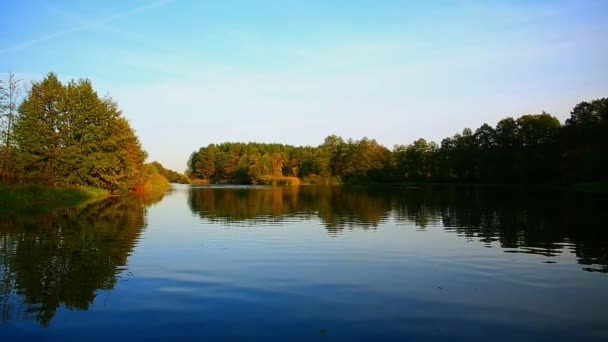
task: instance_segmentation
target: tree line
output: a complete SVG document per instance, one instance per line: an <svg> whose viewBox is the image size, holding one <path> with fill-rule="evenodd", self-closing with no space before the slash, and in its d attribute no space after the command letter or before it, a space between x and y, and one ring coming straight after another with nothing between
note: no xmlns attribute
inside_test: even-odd
<svg viewBox="0 0 608 342"><path fill-rule="evenodd" d="M321 145L314 147L256 143L232 143L211 144L192 153L188 162L186 176L164 168L160 163L144 164L147 155L134 132L114 101L108 96L100 97L94 90L90 81L81 79L63 84L52 72L41 81L34 82L24 91L12 73L0 83L0 177L4 179L42 183L60 186L93 186L115 191L134 188L156 173L174 182L186 183L191 179L214 183L265 184L288 177L310 184L373 183L416 181L496 183L566 183L606 181L608 176L608 97L577 104L563 125L551 114L543 113L500 120L495 127L485 124L474 130L468 128L437 143L419 139L408 145L397 145L391 150L372 139L347 140L335 135L328 136Z"/></svg>
<svg viewBox="0 0 608 342"><path fill-rule="evenodd" d="M444 139L438 144L421 138L408 145L397 145L390 150L373 139L347 140L335 135L328 136L321 145L315 147L307 146L299 147L281 144L245 143L232 143L210 144L192 153L187 164L187 176L213 183L228 183L260 184L277 177L299 177L304 183L320 184L421 181L493 183L568 183L602 181L608 181L608 97L577 104L564 124L548 113L525 115L518 118L507 117L499 121L494 128L486 123L475 130L466 128L460 133Z"/></svg>
<svg viewBox="0 0 608 342"><path fill-rule="evenodd" d="M0 137L2 141L0 148L0 173L3 181L38 183L60 186L91 186L106 189L113 192L132 189L145 182L159 168L145 165L146 154L133 130L114 101L108 96L100 97L88 79L71 80L66 84L62 83L54 73L49 73L43 80L34 82L27 88L22 88L19 80L12 74L0 83Z"/></svg>

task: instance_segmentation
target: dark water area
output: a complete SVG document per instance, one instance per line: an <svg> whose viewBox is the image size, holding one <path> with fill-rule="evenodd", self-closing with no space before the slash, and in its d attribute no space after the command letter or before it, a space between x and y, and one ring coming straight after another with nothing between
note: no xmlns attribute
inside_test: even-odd
<svg viewBox="0 0 608 342"><path fill-rule="evenodd" d="M0 217L0 339L25 338L111 340L121 339L218 338L255 338L267 340L515 340L608 340L608 237L607 212L608 196L542 189L459 186L385 187L215 187L174 185L172 192L153 198L121 197L85 204L73 208Z"/></svg>

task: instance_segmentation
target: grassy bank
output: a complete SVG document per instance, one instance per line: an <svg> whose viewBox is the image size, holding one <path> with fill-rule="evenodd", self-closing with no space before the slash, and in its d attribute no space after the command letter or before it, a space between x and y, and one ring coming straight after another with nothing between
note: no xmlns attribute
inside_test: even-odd
<svg viewBox="0 0 608 342"><path fill-rule="evenodd" d="M109 195L107 191L102 189L90 187L58 188L44 185L34 184L18 185L0 184L0 212L8 212L29 207L38 207L55 208L71 206L78 204L88 199L99 197L105 197Z"/></svg>
<svg viewBox="0 0 608 342"><path fill-rule="evenodd" d="M53 209L73 207L81 204L106 198L113 195L110 191L99 188L86 186L70 187L57 187L41 184L22 184L4 183L0 182L0 216L18 213L28 213L31 211L44 211ZM156 172L146 177L144 181L133 189L129 190L125 190L117 193L126 195L131 192L140 197L153 197L164 194L170 187L170 184L166 178Z"/></svg>

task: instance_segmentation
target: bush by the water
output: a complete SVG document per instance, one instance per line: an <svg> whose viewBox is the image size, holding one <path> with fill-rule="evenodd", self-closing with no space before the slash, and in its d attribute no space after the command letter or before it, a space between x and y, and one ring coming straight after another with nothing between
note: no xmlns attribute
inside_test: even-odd
<svg viewBox="0 0 608 342"><path fill-rule="evenodd" d="M269 185L280 185L295 186L300 185L300 179L296 177L280 176L262 176L258 178L258 180L260 184Z"/></svg>
<svg viewBox="0 0 608 342"><path fill-rule="evenodd" d="M140 193L159 193L167 191L170 187L170 183L165 177L158 173L152 173L145 178L143 182L134 187L134 191Z"/></svg>

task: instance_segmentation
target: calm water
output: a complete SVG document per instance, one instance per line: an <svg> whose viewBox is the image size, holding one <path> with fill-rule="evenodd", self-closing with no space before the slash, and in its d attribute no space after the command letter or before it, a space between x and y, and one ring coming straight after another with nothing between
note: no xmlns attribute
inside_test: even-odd
<svg viewBox="0 0 608 342"><path fill-rule="evenodd" d="M106 339L189 337L246 337L343 340L498 339L555 340L608 339L608 253L607 196L500 188L444 187L400 188L336 188L204 187L174 186L174 190L159 198L114 198L66 210L0 217L0 338L31 337Z"/></svg>

